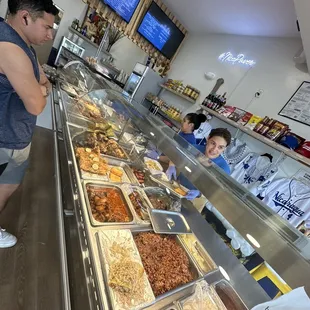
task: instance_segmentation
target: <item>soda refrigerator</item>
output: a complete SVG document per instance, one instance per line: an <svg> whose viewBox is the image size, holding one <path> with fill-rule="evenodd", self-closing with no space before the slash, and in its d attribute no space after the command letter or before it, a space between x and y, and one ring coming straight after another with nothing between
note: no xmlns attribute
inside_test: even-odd
<svg viewBox="0 0 310 310"><path fill-rule="evenodd" d="M156 72L150 68L142 64L137 63L134 68L134 69L126 83L124 89L130 96L135 101L141 104L148 92L157 95L161 89L159 85L163 83L163 78Z"/></svg>

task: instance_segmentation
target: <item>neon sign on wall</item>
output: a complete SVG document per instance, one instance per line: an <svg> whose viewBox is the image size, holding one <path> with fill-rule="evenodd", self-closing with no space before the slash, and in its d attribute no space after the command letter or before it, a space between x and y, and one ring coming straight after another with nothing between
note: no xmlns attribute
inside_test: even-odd
<svg viewBox="0 0 310 310"><path fill-rule="evenodd" d="M217 58L221 61L224 62L228 62L234 65L236 64L240 64L248 66L253 66L257 63L254 60L246 59L244 54L240 54L236 56L229 52L227 52L222 54Z"/></svg>

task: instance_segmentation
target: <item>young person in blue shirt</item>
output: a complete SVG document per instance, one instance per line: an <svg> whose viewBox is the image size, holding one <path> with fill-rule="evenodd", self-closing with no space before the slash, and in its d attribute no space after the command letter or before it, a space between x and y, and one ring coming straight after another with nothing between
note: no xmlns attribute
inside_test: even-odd
<svg viewBox="0 0 310 310"><path fill-rule="evenodd" d="M215 164L225 171L228 174L230 174L230 168L226 161L221 155L225 150L227 146L231 143L231 134L227 129L223 128L218 128L212 130L207 140L207 145L194 145L200 152L204 153L207 159ZM184 186L189 189L189 191L186 197L188 200L192 200L200 196L200 191L196 189L194 185L181 173L178 178L178 181ZM173 163L169 162L169 167L166 172L167 176L169 180L176 179L176 169Z"/></svg>
<svg viewBox="0 0 310 310"><path fill-rule="evenodd" d="M196 143L196 139L194 133L195 130L198 130L201 124L201 119L198 114L194 113L190 113L186 115L182 123L181 131L180 131L179 135L184 138L187 142L193 145L197 144Z"/></svg>
<svg viewBox="0 0 310 310"><path fill-rule="evenodd" d="M195 130L199 129L199 128L201 124L201 118L198 114L194 113L189 113L184 117L179 135L180 136L185 139L188 143L192 145L196 145L196 139L194 133ZM168 157L164 155L160 155L155 151L150 151L145 155L150 158L154 159L158 159L163 162L167 163L171 162L170 161Z"/></svg>

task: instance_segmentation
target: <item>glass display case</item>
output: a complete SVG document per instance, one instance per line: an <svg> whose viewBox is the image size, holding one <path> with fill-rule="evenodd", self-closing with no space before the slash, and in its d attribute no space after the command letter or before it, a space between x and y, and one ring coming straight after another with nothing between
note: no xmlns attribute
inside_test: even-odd
<svg viewBox="0 0 310 310"><path fill-rule="evenodd" d="M63 68L58 68L57 72L59 75L61 88L65 90L69 95L75 97L79 97L83 96L93 90L106 89L111 89L104 78L98 76L90 70L84 60L80 59L68 62Z"/></svg>
<svg viewBox="0 0 310 310"><path fill-rule="evenodd" d="M71 199L74 218L71 229L77 236L82 259L78 259L78 254L68 258L70 280L82 284L83 292L87 291L88 304L83 309L104 309L117 308L136 309L135 301L140 300L144 309L167 309L171 306L177 308L195 292L196 284L203 279L216 288L216 284L225 282L225 289L233 294L236 304L250 308L269 299L267 295L190 202L171 191L171 184L155 181L151 174L160 174L162 169L156 162L148 163L145 159L147 149L154 149L166 155L176 166L224 216L229 222L278 273L292 288L304 286L309 293L309 240L263 204L213 164L207 164L203 155L141 105L136 104L125 94L106 89L99 89L81 93L74 97L58 82L59 107L58 118L59 130L62 134L59 142L63 147L66 155L62 162L63 169L68 171L62 182L70 185L72 196L67 191L62 194ZM173 210L181 213L192 232L191 238L175 235L169 237L154 233L148 215L155 209L168 210L173 202L181 207ZM137 294L132 290L135 285L142 285L141 290L151 286L154 296L144 299L137 295L132 305L128 305L128 293ZM124 266L141 271L141 277L128 284L128 275ZM109 245L111 253L103 252L102 233L110 243L117 233L120 241ZM167 264L157 265L156 260L146 261L147 253L165 257ZM80 70L77 81L88 85L92 81L87 81ZM84 270L82 283L76 269L71 266L79 266ZM160 187L164 193L157 197L151 189ZM123 272L118 280L114 271L116 267ZM161 245L159 254L152 246L153 242ZM70 237L66 247L76 250ZM152 273L154 266L156 273L165 275L160 279ZM183 264L184 269L181 273L176 267ZM75 304L81 296L73 297ZM73 69L69 75L77 73ZM124 256L131 257L127 262ZM167 218L167 226L171 225Z"/></svg>

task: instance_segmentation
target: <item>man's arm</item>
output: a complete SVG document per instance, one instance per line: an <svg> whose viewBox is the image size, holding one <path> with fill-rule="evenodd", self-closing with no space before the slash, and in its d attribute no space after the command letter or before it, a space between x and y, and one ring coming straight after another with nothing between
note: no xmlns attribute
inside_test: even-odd
<svg viewBox="0 0 310 310"><path fill-rule="evenodd" d="M46 104L46 100L42 93L40 84L37 81L35 77L32 64L29 58L21 48L16 45L11 43L4 42L0 44L0 71L5 74L8 79L16 92L19 96L23 102L28 112L34 115L39 115L43 110Z"/></svg>
<svg viewBox="0 0 310 310"><path fill-rule="evenodd" d="M37 60L39 68L40 74L40 79L39 84L46 87L47 91L47 94L49 94L52 89L52 86L43 70L43 69L38 60Z"/></svg>

